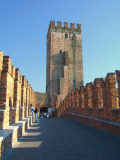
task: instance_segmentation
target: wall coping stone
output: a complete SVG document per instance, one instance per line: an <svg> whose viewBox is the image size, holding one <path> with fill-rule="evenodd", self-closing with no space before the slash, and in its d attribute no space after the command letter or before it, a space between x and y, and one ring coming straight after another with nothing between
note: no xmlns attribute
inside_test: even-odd
<svg viewBox="0 0 120 160"><path fill-rule="evenodd" d="M6 112L8 110L3 109L0 109L0 112Z"/></svg>
<svg viewBox="0 0 120 160"><path fill-rule="evenodd" d="M101 119L88 116L75 113L71 112L65 112L67 113L81 117L90 119L94 120L105 123L113 125L118 126L120 127L120 123L119 122L115 122L107 120L105 120Z"/></svg>
<svg viewBox="0 0 120 160"><path fill-rule="evenodd" d="M16 110L18 108L13 107L12 109Z"/></svg>
<svg viewBox="0 0 120 160"><path fill-rule="evenodd" d="M120 108L113 108L115 109L110 109L113 110L120 110Z"/></svg>
<svg viewBox="0 0 120 160"><path fill-rule="evenodd" d="M2 130L0 130L0 141L1 141L7 137L9 135L19 128L24 124L30 119L33 117L31 116L29 116L13 124Z"/></svg>

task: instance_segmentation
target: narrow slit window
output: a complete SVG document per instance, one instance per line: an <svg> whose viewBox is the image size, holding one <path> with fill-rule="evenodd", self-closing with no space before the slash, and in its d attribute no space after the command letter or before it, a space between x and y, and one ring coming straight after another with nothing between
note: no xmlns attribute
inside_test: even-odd
<svg viewBox="0 0 120 160"><path fill-rule="evenodd" d="M74 79L73 81L73 85L76 85L76 83Z"/></svg>
<svg viewBox="0 0 120 160"><path fill-rule="evenodd" d="M61 49L59 54L62 54L62 50Z"/></svg>

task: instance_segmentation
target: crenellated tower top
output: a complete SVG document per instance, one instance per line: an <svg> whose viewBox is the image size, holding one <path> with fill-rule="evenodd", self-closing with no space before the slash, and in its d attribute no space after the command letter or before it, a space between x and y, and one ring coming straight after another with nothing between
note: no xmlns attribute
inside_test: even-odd
<svg viewBox="0 0 120 160"><path fill-rule="evenodd" d="M63 31L76 32L81 32L81 24L77 24L77 28L75 28L75 23L70 23L70 29L68 26L68 22L64 22L64 27L62 27L62 22L57 21L57 26L55 26L55 21L50 21L50 23L47 35L47 37L49 32L52 28L52 30L56 30L57 32L57 30L61 31L59 30Z"/></svg>

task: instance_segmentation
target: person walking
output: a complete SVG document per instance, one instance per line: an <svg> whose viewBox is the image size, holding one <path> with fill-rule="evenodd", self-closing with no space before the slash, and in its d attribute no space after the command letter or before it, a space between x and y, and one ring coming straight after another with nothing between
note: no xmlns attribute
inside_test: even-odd
<svg viewBox="0 0 120 160"><path fill-rule="evenodd" d="M34 110L35 112L34 106L33 108L32 104L30 104L31 108L32 116L34 115Z"/></svg>
<svg viewBox="0 0 120 160"><path fill-rule="evenodd" d="M36 106L35 113L35 122L37 122L37 113L38 111Z"/></svg>
<svg viewBox="0 0 120 160"><path fill-rule="evenodd" d="M48 112L50 118L51 116L51 108L48 108Z"/></svg>

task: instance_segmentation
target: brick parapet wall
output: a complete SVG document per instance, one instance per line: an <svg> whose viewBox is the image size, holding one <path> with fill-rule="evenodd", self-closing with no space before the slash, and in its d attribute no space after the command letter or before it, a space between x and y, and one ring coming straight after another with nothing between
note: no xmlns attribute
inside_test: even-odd
<svg viewBox="0 0 120 160"><path fill-rule="evenodd" d="M120 70L116 70L116 75L118 87L118 97L119 101L118 104L120 107Z"/></svg>
<svg viewBox="0 0 120 160"><path fill-rule="evenodd" d="M87 116L88 112L88 87L86 85L86 88L84 90L84 103L85 113Z"/></svg>
<svg viewBox="0 0 120 160"><path fill-rule="evenodd" d="M85 106L84 97L84 86L81 86L80 88L80 92L79 96L80 104L79 109L80 107L79 111L82 112L82 110Z"/></svg>
<svg viewBox="0 0 120 160"><path fill-rule="evenodd" d="M66 113L62 115L62 117L66 117L71 118L84 123L88 124L92 126L103 130L114 134L120 136L120 123L111 121L104 120L97 118L95 118L88 116L78 114L69 112L66 112Z"/></svg>
<svg viewBox="0 0 120 160"><path fill-rule="evenodd" d="M77 87L75 90L75 107L76 109L79 108L79 89Z"/></svg>
<svg viewBox="0 0 120 160"><path fill-rule="evenodd" d="M19 69L12 65L11 60L9 56L3 56L3 52L0 51L0 130L5 128L21 119L26 116L27 116L32 113L29 110L29 114L28 115L28 111L30 107L30 102L34 103L33 104L34 107L35 105L35 99L34 92L29 83L25 78L25 76L22 76L20 73Z"/></svg>
<svg viewBox="0 0 120 160"><path fill-rule="evenodd" d="M8 56L4 56L3 59L3 69L1 73L1 84L0 88L1 92L0 102L1 102L0 108L3 109L4 109L8 112L4 112L3 124L3 128L7 127L8 125L15 121L10 117L13 117L13 114L11 114L11 111L14 106L13 102L14 98L14 86L15 72L15 68L16 67L12 66L10 57Z"/></svg>
<svg viewBox="0 0 120 160"><path fill-rule="evenodd" d="M0 51L0 73L3 69L3 56L4 52Z"/></svg>
<svg viewBox="0 0 120 160"><path fill-rule="evenodd" d="M74 90L72 90L71 93L71 105L73 109L75 106L75 101Z"/></svg>
<svg viewBox="0 0 120 160"><path fill-rule="evenodd" d="M22 88L21 92L22 96L21 94L21 99L22 113L22 118L26 117L28 112L27 107L27 83L28 83L25 77L26 76L22 76L22 86L21 90Z"/></svg>
<svg viewBox="0 0 120 160"><path fill-rule="evenodd" d="M25 118L20 121L19 121L16 123L12 124L12 125L7 127L6 129L0 130L0 159L11 149L20 138L30 126L31 125L33 121L33 117L29 116L30 117Z"/></svg>
<svg viewBox="0 0 120 160"><path fill-rule="evenodd" d="M111 73L111 74L108 73L106 77L106 94L107 104L107 108L108 110L113 108L117 108L116 92L116 86L115 73Z"/></svg>
<svg viewBox="0 0 120 160"><path fill-rule="evenodd" d="M69 105L68 104L69 96L67 94L66 99L66 109L68 109Z"/></svg>
<svg viewBox="0 0 120 160"><path fill-rule="evenodd" d="M21 93L22 79L22 74L21 76L20 72L18 68L16 68L15 73L14 88L14 106L16 109L15 118L15 122L19 120L20 119L21 119L20 115L21 105Z"/></svg>
<svg viewBox="0 0 120 160"><path fill-rule="evenodd" d="M68 98L68 107L71 107L71 93L69 91Z"/></svg>
<svg viewBox="0 0 120 160"><path fill-rule="evenodd" d="M3 72L8 72L15 80L15 66L12 66L10 57L8 56L4 56L3 59Z"/></svg>
<svg viewBox="0 0 120 160"><path fill-rule="evenodd" d="M63 100L63 115L65 111L65 100Z"/></svg>
<svg viewBox="0 0 120 160"><path fill-rule="evenodd" d="M36 105L35 100L35 94L32 88L32 98L31 96L33 106L35 107L35 103Z"/></svg>
<svg viewBox="0 0 120 160"><path fill-rule="evenodd" d="M61 115L67 111L70 111L75 113L79 113L83 115L87 115L93 117L102 119L107 120L113 121L120 122L120 111L119 104L120 96L119 98L120 82L120 71L116 71L118 87L118 95L117 97L116 81L115 77L115 73L108 73L106 76L106 78L96 78L93 83L87 83L85 87L83 86L80 87L80 91L79 89L73 90L68 94L68 108L67 110L63 110L63 108L59 109L59 114L56 115L63 116ZM78 102L78 98L79 96L79 100ZM76 106L78 106L77 108L76 110Z"/></svg>
<svg viewBox="0 0 120 160"><path fill-rule="evenodd" d="M32 117L28 118L29 119L24 118L31 114L30 108L30 104L31 102L35 108L35 99L34 92L28 81L26 80L24 76L21 75L19 69L12 65L11 60L9 56L3 56L3 52L0 51L0 158L16 143L25 131L32 121Z"/></svg>

